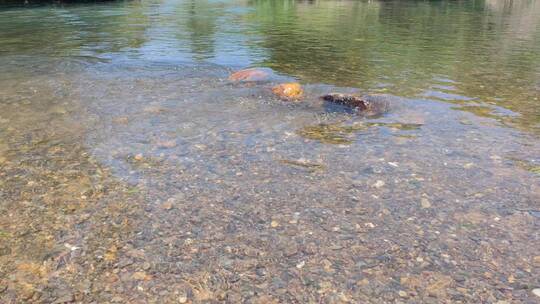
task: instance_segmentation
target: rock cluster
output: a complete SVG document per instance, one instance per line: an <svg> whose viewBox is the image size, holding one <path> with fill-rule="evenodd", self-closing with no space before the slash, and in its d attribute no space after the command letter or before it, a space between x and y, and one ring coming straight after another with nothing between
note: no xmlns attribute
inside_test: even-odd
<svg viewBox="0 0 540 304"><path fill-rule="evenodd" d="M376 95L358 96L353 94L335 93L330 93L320 97L327 102L341 105L352 108L356 111L365 115L380 115L388 111L388 103L386 98ZM276 96L283 100L298 102L304 98L304 92L302 86L298 83L292 82L278 84L272 87L271 90ZM260 68L250 68L235 72L229 76L229 81L240 82L248 82L267 81L270 77L271 73Z"/></svg>

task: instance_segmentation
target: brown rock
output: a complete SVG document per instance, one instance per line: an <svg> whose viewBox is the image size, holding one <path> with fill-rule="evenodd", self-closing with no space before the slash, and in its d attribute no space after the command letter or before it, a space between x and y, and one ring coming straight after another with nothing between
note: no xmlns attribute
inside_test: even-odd
<svg viewBox="0 0 540 304"><path fill-rule="evenodd" d="M284 83L275 86L272 88L272 92L281 98L285 100L296 101L302 98L303 96L303 90L300 84L296 83Z"/></svg>
<svg viewBox="0 0 540 304"><path fill-rule="evenodd" d="M173 205L171 201L168 201L166 202L161 205L162 209L167 210L169 210L173 208Z"/></svg>
<svg viewBox="0 0 540 304"><path fill-rule="evenodd" d="M257 68L249 68L251 69L246 69L238 71L230 75L229 78L230 81L247 81L245 82L254 81L262 81L268 79L269 75L270 74L265 71Z"/></svg>

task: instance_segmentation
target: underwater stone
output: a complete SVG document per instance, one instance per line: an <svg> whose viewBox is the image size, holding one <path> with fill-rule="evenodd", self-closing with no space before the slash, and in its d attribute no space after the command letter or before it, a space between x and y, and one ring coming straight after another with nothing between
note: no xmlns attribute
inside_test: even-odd
<svg viewBox="0 0 540 304"><path fill-rule="evenodd" d="M353 94L333 93L329 93L321 97L323 100L353 108L362 113L370 116L381 115L389 111L389 107L388 98L383 95L372 95L358 96Z"/></svg>
<svg viewBox="0 0 540 304"><path fill-rule="evenodd" d="M257 68L249 68L251 69L246 69L238 71L230 75L229 78L230 81L263 81L268 79L269 77L269 73L261 69Z"/></svg>
<svg viewBox="0 0 540 304"><path fill-rule="evenodd" d="M303 97L303 90L300 84L296 83L285 83L274 86L271 91L282 99L292 101L297 101Z"/></svg>

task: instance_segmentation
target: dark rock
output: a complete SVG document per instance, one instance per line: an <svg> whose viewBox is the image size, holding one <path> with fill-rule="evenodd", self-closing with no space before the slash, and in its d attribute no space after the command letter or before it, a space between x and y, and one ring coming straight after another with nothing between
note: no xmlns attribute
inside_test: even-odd
<svg viewBox="0 0 540 304"><path fill-rule="evenodd" d="M336 93L331 93L323 96L322 97L323 100L331 102L357 108L362 111L367 109L367 101L366 101L361 97L353 95L348 94Z"/></svg>
<svg viewBox="0 0 540 304"><path fill-rule="evenodd" d="M385 113L389 110L388 98L383 95L371 95L359 96L351 94L334 93L330 93L323 96L321 98L326 101L337 104L352 108L361 113L372 116L381 115Z"/></svg>

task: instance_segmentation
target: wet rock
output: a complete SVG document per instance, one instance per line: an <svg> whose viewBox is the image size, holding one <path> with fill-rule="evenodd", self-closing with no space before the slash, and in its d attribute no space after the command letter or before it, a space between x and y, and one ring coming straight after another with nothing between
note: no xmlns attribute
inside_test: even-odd
<svg viewBox="0 0 540 304"><path fill-rule="evenodd" d="M275 86L272 88L272 92L282 99L292 101L296 101L300 100L303 96L303 90L300 84L296 83L284 83Z"/></svg>
<svg viewBox="0 0 540 304"><path fill-rule="evenodd" d="M238 71L230 75L229 78L230 81L247 81L245 82L254 81L263 81L268 79L270 75L267 71L257 68L249 68L251 69L246 69Z"/></svg>
<svg viewBox="0 0 540 304"><path fill-rule="evenodd" d="M361 97L355 95L349 94L335 93L331 93L323 96L321 97L326 101L327 101L348 106L357 108L361 110L366 110L367 108L367 101L366 101Z"/></svg>
<svg viewBox="0 0 540 304"><path fill-rule="evenodd" d="M321 98L326 101L342 105L353 108L358 111L367 115L374 116L383 114L389 111L389 107L388 102L388 98L382 95L373 95L359 96L351 94L335 93L331 93L323 96Z"/></svg>

